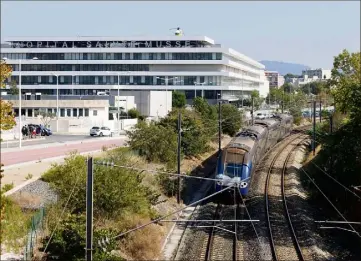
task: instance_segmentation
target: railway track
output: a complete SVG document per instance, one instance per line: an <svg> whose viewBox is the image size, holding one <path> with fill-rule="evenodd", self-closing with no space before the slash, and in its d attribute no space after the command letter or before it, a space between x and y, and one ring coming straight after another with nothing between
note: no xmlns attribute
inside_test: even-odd
<svg viewBox="0 0 361 261"><path fill-rule="evenodd" d="M236 221L232 223L229 222L225 223L215 221L212 225L210 230L207 239L203 241L203 247L200 253L200 256L198 260L210 261L215 260L231 260L235 261L238 260L239 253L238 242L238 225ZM212 220L232 220L230 219L237 220L239 217L240 205L238 204L232 206L217 204L217 206Z"/></svg>
<svg viewBox="0 0 361 261"><path fill-rule="evenodd" d="M285 174L287 169L287 165L293 151L306 139L306 135L298 133L295 138L294 138L280 149L273 159L268 170L265 188L265 200L267 224L270 242L270 246L273 260L304 260L303 254L295 232L289 212L285 190Z"/></svg>
<svg viewBox="0 0 361 261"><path fill-rule="evenodd" d="M267 250L259 243L253 240L248 242L247 238L250 238L249 234L252 233L252 238L255 231L248 229L249 223L227 222L213 222L197 228L193 226L187 227L186 230L194 231L191 233L200 233L193 236L187 237L193 243L188 243L183 254L177 252L175 260L189 260L189 258L196 260L249 260L249 258L257 258L254 260L262 260ZM244 213L246 207L237 203L235 206L227 206L219 204L211 206L209 203L202 206L199 212L208 212L206 219L220 220L225 219L232 220L243 219L248 219ZM307 136L303 133L310 126L303 126L294 129L291 134L285 137L271 149L267 152L263 159L273 154L272 152L278 151L272 162L272 169L277 159L287 146L302 136ZM183 233L181 241L185 241L185 233ZM285 164L289 161L290 153L287 156ZM203 219L204 214L201 214L197 219ZM248 234L245 238L243 235L247 230ZM289 257L283 260L292 260ZM296 257L294 260L303 260ZM252 254L247 252L252 250ZM280 190L280 196L283 194ZM274 260L282 260L277 258ZM264 242L267 244L267 240ZM209 211L204 211L205 209Z"/></svg>

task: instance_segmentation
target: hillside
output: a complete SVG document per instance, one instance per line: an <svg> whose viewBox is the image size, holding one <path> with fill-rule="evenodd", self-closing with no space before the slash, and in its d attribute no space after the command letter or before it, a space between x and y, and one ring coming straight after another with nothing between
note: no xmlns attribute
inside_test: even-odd
<svg viewBox="0 0 361 261"><path fill-rule="evenodd" d="M275 61L270 61L264 60L259 62L265 65L266 66L266 70L273 71L278 71L281 75L285 75L288 73L294 74L296 75L300 75L302 74L302 70L307 69L311 68L310 67L305 65L292 63L283 62Z"/></svg>

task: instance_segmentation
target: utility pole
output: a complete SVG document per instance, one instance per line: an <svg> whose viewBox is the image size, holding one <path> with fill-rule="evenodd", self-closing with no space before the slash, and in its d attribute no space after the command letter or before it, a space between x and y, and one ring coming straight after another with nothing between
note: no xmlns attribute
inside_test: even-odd
<svg viewBox="0 0 361 261"><path fill-rule="evenodd" d="M87 185L86 196L86 261L92 261L92 256L93 234L93 158L89 157L87 161L87 180L86 187Z"/></svg>
<svg viewBox="0 0 361 261"><path fill-rule="evenodd" d="M219 105L218 120L219 121L218 126L219 131L218 129L219 146L218 153L220 156L221 150L221 103L219 100Z"/></svg>
<svg viewBox="0 0 361 261"><path fill-rule="evenodd" d="M315 136L316 126L316 101L313 101L313 141L312 143L313 155L315 155L315 142L316 134Z"/></svg>
<svg viewBox="0 0 361 261"><path fill-rule="evenodd" d="M281 108L282 112L281 110L282 114L284 111L284 95L285 89L283 86L282 99L282 110Z"/></svg>
<svg viewBox="0 0 361 261"><path fill-rule="evenodd" d="M320 114L319 115L320 123L322 120L322 114L321 116L322 112L321 114L322 110L322 103L320 99L319 108L320 109L319 112Z"/></svg>
<svg viewBox="0 0 361 261"><path fill-rule="evenodd" d="M181 126L181 112L179 109L178 116L178 151L177 155L178 179L178 188L177 199L177 203L180 204L180 199L181 187L180 172L181 154L181 131L182 133Z"/></svg>

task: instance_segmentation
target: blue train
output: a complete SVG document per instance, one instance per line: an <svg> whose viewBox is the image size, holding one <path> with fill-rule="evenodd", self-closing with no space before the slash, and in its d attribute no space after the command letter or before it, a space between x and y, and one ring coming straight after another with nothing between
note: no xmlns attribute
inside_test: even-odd
<svg viewBox="0 0 361 261"><path fill-rule="evenodd" d="M266 119L260 120L256 120L253 125L249 126L237 134L225 148L221 152L218 159L216 171L215 192L219 191L228 186L238 186L242 196L247 196L255 169L255 167L264 154L278 142L290 133L293 123L293 117L286 114L280 114Z"/></svg>

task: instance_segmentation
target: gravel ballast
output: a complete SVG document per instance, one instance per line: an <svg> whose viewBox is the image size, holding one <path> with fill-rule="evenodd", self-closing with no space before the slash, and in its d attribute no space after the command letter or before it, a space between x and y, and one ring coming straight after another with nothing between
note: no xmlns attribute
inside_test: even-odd
<svg viewBox="0 0 361 261"><path fill-rule="evenodd" d="M50 188L50 184L41 180L37 180L28 184L20 189L9 196L12 199L17 203L23 208L30 209L38 209L52 203L55 203L58 199L58 197L54 190Z"/></svg>

